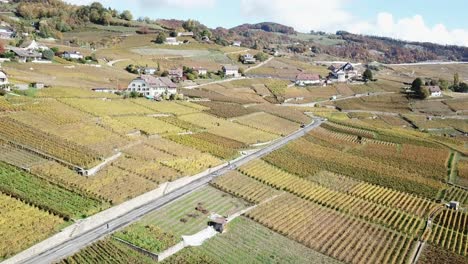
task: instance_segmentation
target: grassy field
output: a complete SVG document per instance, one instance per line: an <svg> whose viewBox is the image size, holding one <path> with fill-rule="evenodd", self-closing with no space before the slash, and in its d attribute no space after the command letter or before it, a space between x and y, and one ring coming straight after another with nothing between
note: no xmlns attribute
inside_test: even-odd
<svg viewBox="0 0 468 264"><path fill-rule="evenodd" d="M182 235L191 235L200 231L206 227L210 213L215 213L227 216L246 208L247 204L242 200L235 198L230 195L217 190L211 187L205 187L188 195L181 199L174 202L162 209L146 216L141 221L142 224L153 224L168 232L170 232L180 240Z"/></svg>

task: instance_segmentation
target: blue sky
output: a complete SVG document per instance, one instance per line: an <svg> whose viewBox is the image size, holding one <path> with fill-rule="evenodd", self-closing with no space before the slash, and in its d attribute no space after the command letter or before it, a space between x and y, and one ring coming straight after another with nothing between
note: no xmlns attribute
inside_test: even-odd
<svg viewBox="0 0 468 264"><path fill-rule="evenodd" d="M103 4L121 10L130 9L135 17L144 16L156 18L196 19L211 27L221 26L229 28L244 23L251 23L267 21L278 22L292 26L300 31L321 30L332 32L341 29L353 32L386 36L410 40L418 40L435 42L443 44L456 44L468 46L468 22L466 18L468 7L468 1L464 0L336 0L131 0L100 0ZM80 3L92 2L90 0L68 0L69 2Z"/></svg>

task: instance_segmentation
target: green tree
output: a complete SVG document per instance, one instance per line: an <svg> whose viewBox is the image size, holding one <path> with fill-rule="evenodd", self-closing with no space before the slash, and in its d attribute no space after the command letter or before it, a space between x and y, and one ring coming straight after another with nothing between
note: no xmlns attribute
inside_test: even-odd
<svg viewBox="0 0 468 264"><path fill-rule="evenodd" d="M373 80L373 74L371 70L370 69L366 69L363 74L363 78L365 81L372 80Z"/></svg>
<svg viewBox="0 0 468 264"><path fill-rule="evenodd" d="M416 78L412 83L411 89L415 92L417 93L420 92L423 85L423 82L421 78Z"/></svg>
<svg viewBox="0 0 468 264"><path fill-rule="evenodd" d="M456 87L458 87L460 83L459 76L459 74L457 73L454 74L454 78L453 85Z"/></svg>
<svg viewBox="0 0 468 264"><path fill-rule="evenodd" d="M155 40L155 43L160 44L164 44L164 43L166 40L166 34L162 32L160 33L159 33Z"/></svg>
<svg viewBox="0 0 468 264"><path fill-rule="evenodd" d="M103 25L105 25L109 26L111 23L113 18L111 14L112 13L106 12L105 11L102 15L101 20Z"/></svg>
<svg viewBox="0 0 468 264"><path fill-rule="evenodd" d="M449 82L447 80L443 79L439 79L438 84L439 82L439 87L443 90L447 90L449 87Z"/></svg>
<svg viewBox="0 0 468 264"><path fill-rule="evenodd" d="M133 19L133 15L132 14L129 10L127 10L123 11L120 15L120 19L121 18L125 20L130 21Z"/></svg>
<svg viewBox="0 0 468 264"><path fill-rule="evenodd" d="M419 95L419 96L421 99L425 99L429 97L430 96L430 92L428 88L424 87L422 89L421 87L421 91Z"/></svg>
<svg viewBox="0 0 468 264"><path fill-rule="evenodd" d="M411 87L414 92L416 97L424 99L425 98L423 86L423 80L422 82L421 78L416 78L413 82Z"/></svg>
<svg viewBox="0 0 468 264"><path fill-rule="evenodd" d="M468 93L468 84L467 84L463 82L461 82L458 86L456 92L464 93Z"/></svg>
<svg viewBox="0 0 468 264"><path fill-rule="evenodd" d="M263 52L260 52L258 53L254 56L256 60L260 61L262 62L267 60L268 59L268 55L267 54Z"/></svg>
<svg viewBox="0 0 468 264"><path fill-rule="evenodd" d="M130 93L129 97L132 98L137 98L139 96L138 92L134 91L130 92Z"/></svg>
<svg viewBox="0 0 468 264"><path fill-rule="evenodd" d="M42 53L42 57L47 60L51 60L53 59L55 54L54 51L50 50L52 49L46 49L48 50L44 50Z"/></svg>

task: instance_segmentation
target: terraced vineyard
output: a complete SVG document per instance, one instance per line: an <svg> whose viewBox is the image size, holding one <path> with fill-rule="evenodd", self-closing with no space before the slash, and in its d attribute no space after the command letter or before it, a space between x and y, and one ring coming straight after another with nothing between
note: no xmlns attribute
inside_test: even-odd
<svg viewBox="0 0 468 264"><path fill-rule="evenodd" d="M130 100L114 99L116 100L110 99L105 100L99 99L59 99L59 101L86 113L90 114L94 116L110 116L133 115L145 115L154 113L156 112L142 106L136 105Z"/></svg>
<svg viewBox="0 0 468 264"><path fill-rule="evenodd" d="M240 168L242 172L251 177L271 186L291 193L310 201L335 210L384 226L412 235L417 233L422 224L422 219L414 214L419 211L422 216L425 212L423 207L415 209L402 200L401 210L374 202L352 195L346 193L342 193L323 187L309 181L287 173L264 162L260 161L255 161L245 166ZM401 193L402 197L409 195Z"/></svg>
<svg viewBox="0 0 468 264"><path fill-rule="evenodd" d="M2 193L0 193L0 223L3 223L0 227L0 233L2 238L0 242L0 261L11 256L16 253L48 237L58 230L60 226L64 223L63 219L48 212L41 210L36 207L27 204Z"/></svg>
<svg viewBox="0 0 468 264"><path fill-rule="evenodd" d="M275 196L280 194L280 192L274 189L244 175L236 171L232 171L221 177L213 181L212 184L217 188L256 204L260 203Z"/></svg>
<svg viewBox="0 0 468 264"><path fill-rule="evenodd" d="M49 162L31 168L32 172L47 180L70 189L72 189L96 198L115 204L120 203L144 193L157 188L158 184L134 173L121 169L115 166L107 167L91 178L87 178L79 175L73 171L57 163Z"/></svg>
<svg viewBox="0 0 468 264"><path fill-rule="evenodd" d="M31 148L36 151L42 152L75 165L88 167L96 164L100 159L100 157L88 148L78 145L74 143L43 132L34 128L8 118L3 117L0 121L0 136L3 140Z"/></svg>
<svg viewBox="0 0 468 264"><path fill-rule="evenodd" d="M392 164L387 164L379 161L373 160L369 157L356 155L333 147L327 147L316 144L304 139L300 139L276 151L264 158L268 162L272 163L285 170L303 177L308 177L315 174L321 170L325 170L339 174L342 174L363 181L409 193L413 193L428 198L434 198L443 187L443 184L435 179L423 177L425 174L397 167Z"/></svg>
<svg viewBox="0 0 468 264"><path fill-rule="evenodd" d="M22 149L13 146L5 142L0 140L0 161L22 168L29 168L35 165L48 161L43 158L37 155Z"/></svg>
<svg viewBox="0 0 468 264"><path fill-rule="evenodd" d="M350 134L362 137L371 138L371 139L375 138L375 133L372 132L367 130L355 128L338 124L329 122L326 123L321 126L323 127L330 130L338 132Z"/></svg>
<svg viewBox="0 0 468 264"><path fill-rule="evenodd" d="M143 116L126 116L124 117L120 117L116 118L116 120L136 130L139 130L146 134L150 135L161 134L175 134L183 132L182 129L173 125L153 117Z"/></svg>
<svg viewBox="0 0 468 264"><path fill-rule="evenodd" d="M285 136L292 133L300 128L299 124L290 121L267 113L259 112L260 113L255 113L248 115L235 118L234 121L246 126L270 133Z"/></svg>
<svg viewBox="0 0 468 264"><path fill-rule="evenodd" d="M414 243L411 237L353 218L325 208L292 195L283 195L247 213L248 217L276 231L317 251L347 263L407 263L412 253Z"/></svg>
<svg viewBox="0 0 468 264"><path fill-rule="evenodd" d="M220 263L227 263L231 264L240 263L269 263L273 261L276 263L309 263L338 264L340 262L330 257L325 256L306 247L279 234L274 232L263 226L247 218L241 217L228 224L229 231L212 239L209 240L199 248L195 249L209 256L213 259Z"/></svg>
<svg viewBox="0 0 468 264"><path fill-rule="evenodd" d="M209 110L205 110L205 112L215 115L222 118L231 118L249 114L250 114L256 111L250 108L247 108L239 104L218 102L208 101L210 102L199 102L198 104L209 108Z"/></svg>
<svg viewBox="0 0 468 264"><path fill-rule="evenodd" d="M19 170L12 166L0 163L0 192L10 195L27 203L32 204L44 210L67 219L74 217L80 217L93 214L105 206L98 201L84 197L77 193L56 186L42 179L23 171Z"/></svg>
<svg viewBox="0 0 468 264"><path fill-rule="evenodd" d="M169 136L168 138L175 142L197 149L203 152L211 153L212 155L226 160L234 158L238 156L240 150L246 147L246 145L240 142L212 134L208 133L198 133L200 134L184 135L177 135Z"/></svg>
<svg viewBox="0 0 468 264"><path fill-rule="evenodd" d="M247 144L252 144L262 142L267 142L273 140L278 137L273 134L269 133L245 126L241 125L203 113L197 113L181 116L180 118L185 121L198 125L200 125L207 129L207 131L213 134L224 137L241 142Z"/></svg>

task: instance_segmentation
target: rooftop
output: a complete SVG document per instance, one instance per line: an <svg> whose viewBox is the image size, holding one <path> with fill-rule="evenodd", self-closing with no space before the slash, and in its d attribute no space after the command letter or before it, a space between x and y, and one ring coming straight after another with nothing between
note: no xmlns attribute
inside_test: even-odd
<svg viewBox="0 0 468 264"><path fill-rule="evenodd" d="M318 74L312 73L300 73L296 76L296 80L303 80L312 81L316 81L320 80L320 76Z"/></svg>

